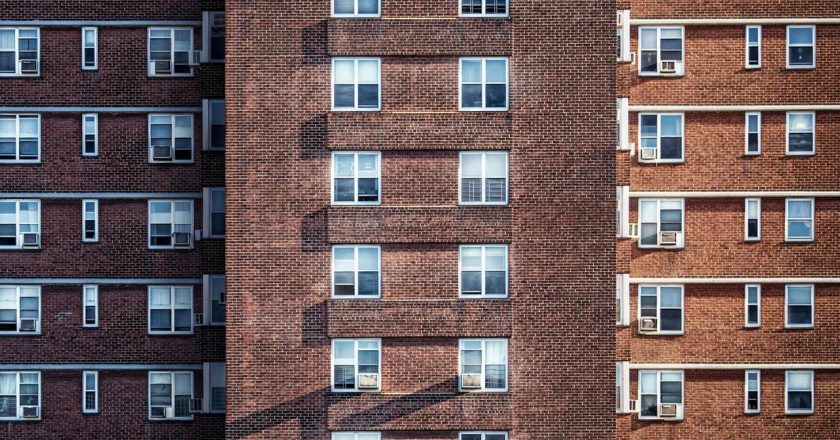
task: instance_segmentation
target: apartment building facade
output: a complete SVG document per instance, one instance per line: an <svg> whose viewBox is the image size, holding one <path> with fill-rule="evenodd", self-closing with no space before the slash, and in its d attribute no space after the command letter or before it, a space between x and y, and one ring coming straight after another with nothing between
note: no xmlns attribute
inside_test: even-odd
<svg viewBox="0 0 840 440"><path fill-rule="evenodd" d="M613 116L615 67L612 50L614 5L523 0L369 1L258 0L229 5L227 77L228 139L226 186L228 192L227 277L229 291L227 437L338 440L484 440L580 438L613 438L615 430L611 372L614 366L612 298L615 246L611 223L614 206Z"/></svg>
<svg viewBox="0 0 840 440"><path fill-rule="evenodd" d="M34 1L0 1L0 262L0 435L9 439L84 438L224 438L225 387L224 312L224 1L92 2Z"/></svg>
<svg viewBox="0 0 840 440"><path fill-rule="evenodd" d="M831 2L706 1L632 1L617 2L618 67L617 206L617 334L616 369L617 439L686 438L836 438L838 412L836 404L840 382L835 318L840 284L836 235L840 221L840 175L837 171L840 122L838 54L840 47L840 16Z"/></svg>

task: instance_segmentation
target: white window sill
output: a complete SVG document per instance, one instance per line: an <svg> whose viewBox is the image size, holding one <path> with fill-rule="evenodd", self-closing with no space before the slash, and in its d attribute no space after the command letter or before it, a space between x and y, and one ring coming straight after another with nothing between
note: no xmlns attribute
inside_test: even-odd
<svg viewBox="0 0 840 440"><path fill-rule="evenodd" d="M642 165L651 164L655 165L656 164L684 164L686 160L682 159L671 159L649 160L642 160L638 159L637 162Z"/></svg>
<svg viewBox="0 0 840 440"><path fill-rule="evenodd" d="M507 394L509 390L505 389L459 389L459 393L472 394Z"/></svg>
<svg viewBox="0 0 840 440"><path fill-rule="evenodd" d="M161 418L149 418L147 419L151 422L189 422L194 420L195 419L192 416L188 417L183 417Z"/></svg>
<svg viewBox="0 0 840 440"><path fill-rule="evenodd" d="M801 238L803 239L797 238L786 238L784 243L813 243L815 239L811 238Z"/></svg>
<svg viewBox="0 0 840 440"><path fill-rule="evenodd" d="M377 202L338 202L334 201L330 203L333 205L331 206L381 206L381 201Z"/></svg>
<svg viewBox="0 0 840 440"><path fill-rule="evenodd" d="M368 296L362 295L344 295L338 296L334 295L330 298L340 300L346 300L350 301L355 300L377 300L381 299L381 295L374 296L372 295Z"/></svg>
<svg viewBox="0 0 840 440"><path fill-rule="evenodd" d="M470 206L474 207L485 206L507 206L510 204L507 202L459 202L459 206Z"/></svg>
<svg viewBox="0 0 840 440"><path fill-rule="evenodd" d="M502 300L509 299L509 295L500 296L502 295L469 295L459 294L459 299L468 300Z"/></svg>
<svg viewBox="0 0 840 440"><path fill-rule="evenodd" d="M162 78L193 78L195 74L169 74L165 75L161 74L162 75L147 75L147 78L151 79Z"/></svg>
<svg viewBox="0 0 840 440"><path fill-rule="evenodd" d="M356 389L354 390L343 390L345 389L340 390L332 389L331 391L332 393L345 394L380 394L382 393L381 389L360 390Z"/></svg>
<svg viewBox="0 0 840 440"><path fill-rule="evenodd" d="M641 332L641 331L637 334L644 336L682 336L684 335L684 331L677 332L675 331L668 331L646 332Z"/></svg>
<svg viewBox="0 0 840 440"><path fill-rule="evenodd" d="M354 108L343 107L339 108L332 108L332 112L380 112L382 108Z"/></svg>
<svg viewBox="0 0 840 440"><path fill-rule="evenodd" d="M784 328L786 329L793 330L812 330L814 329L814 325L792 325L786 324Z"/></svg>
<svg viewBox="0 0 840 440"><path fill-rule="evenodd" d="M643 421L650 421L671 422L680 422L684 420L684 417L646 417L640 416L639 415L638 420Z"/></svg>
<svg viewBox="0 0 840 440"><path fill-rule="evenodd" d="M681 78L685 76L684 73L655 73L651 72L649 73L639 73L639 77L649 77L670 78Z"/></svg>
<svg viewBox="0 0 840 440"><path fill-rule="evenodd" d="M815 156L815 152L814 151L808 152L788 152L790 151L786 152L786 156Z"/></svg>
<svg viewBox="0 0 840 440"><path fill-rule="evenodd" d="M381 14L334 14L330 17L335 18L340 18L344 19L351 18L349 19L355 18L362 19L377 18L381 18Z"/></svg>
<svg viewBox="0 0 840 440"><path fill-rule="evenodd" d="M647 250L652 250L656 249L663 250L682 250L684 249L684 245L667 246L657 245L638 245L639 250L640 249Z"/></svg>
<svg viewBox="0 0 840 440"><path fill-rule="evenodd" d="M786 70L798 71L805 70L814 70L816 69L816 65L804 66L798 66L788 65L787 67L786 65Z"/></svg>
<svg viewBox="0 0 840 440"><path fill-rule="evenodd" d="M785 415L788 416L809 416L814 415L814 411L785 411Z"/></svg>
<svg viewBox="0 0 840 440"><path fill-rule="evenodd" d="M509 14L459 14L459 18L509 18Z"/></svg>
<svg viewBox="0 0 840 440"><path fill-rule="evenodd" d="M509 111L507 107L505 108L481 108L473 107L467 108L461 107L458 111L465 112L485 112L494 113L505 112Z"/></svg>
<svg viewBox="0 0 840 440"><path fill-rule="evenodd" d="M41 164L41 160L39 159L37 160L0 160L0 164L6 164L27 165L34 165Z"/></svg>
<svg viewBox="0 0 840 440"><path fill-rule="evenodd" d="M148 337L149 336L194 336L196 332L147 332Z"/></svg>

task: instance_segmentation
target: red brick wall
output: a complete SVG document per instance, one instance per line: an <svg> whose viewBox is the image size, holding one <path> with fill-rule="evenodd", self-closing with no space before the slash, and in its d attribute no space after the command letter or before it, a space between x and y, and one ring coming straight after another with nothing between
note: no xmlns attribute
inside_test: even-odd
<svg viewBox="0 0 840 440"><path fill-rule="evenodd" d="M634 18L720 18L787 17L806 18L836 17L835 5L832 0L799 0L780 2L769 2L761 0L740 0L705 2L701 4L688 0L619 0L618 5L619 9L632 9Z"/></svg>

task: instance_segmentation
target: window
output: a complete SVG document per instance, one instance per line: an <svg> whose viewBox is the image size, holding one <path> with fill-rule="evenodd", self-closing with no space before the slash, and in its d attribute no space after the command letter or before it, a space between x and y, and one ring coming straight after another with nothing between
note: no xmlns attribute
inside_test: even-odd
<svg viewBox="0 0 840 440"><path fill-rule="evenodd" d="M786 241L813 241L814 237L814 199L786 199Z"/></svg>
<svg viewBox="0 0 840 440"><path fill-rule="evenodd" d="M460 246L460 296L466 298L489 298L494 297L503 298L508 296L507 288L508 284L508 247L504 245L477 245L473 246Z"/></svg>
<svg viewBox="0 0 840 440"><path fill-rule="evenodd" d="M617 13L617 62L622 63L627 63L632 62L632 55L630 51L630 10L619 10Z"/></svg>
<svg viewBox="0 0 840 440"><path fill-rule="evenodd" d="M149 249L161 249L181 247L186 248L191 248L193 244L193 202L189 200L176 200L172 201L149 201Z"/></svg>
<svg viewBox="0 0 840 440"><path fill-rule="evenodd" d="M332 63L333 73L333 111L341 111L379 111L381 107L380 100L381 87L380 78L381 63L379 58L335 58Z"/></svg>
<svg viewBox="0 0 840 440"><path fill-rule="evenodd" d="M810 69L816 67L816 48L815 44L816 30L815 26L787 26L787 69Z"/></svg>
<svg viewBox="0 0 840 440"><path fill-rule="evenodd" d="M225 100L203 100L203 150L225 150L225 145L226 126L225 117Z"/></svg>
<svg viewBox="0 0 840 440"><path fill-rule="evenodd" d="M379 7L379 0L332 0L333 6L332 16L337 17L378 17L380 14Z"/></svg>
<svg viewBox="0 0 840 440"><path fill-rule="evenodd" d="M98 114L82 114L82 156L98 156Z"/></svg>
<svg viewBox="0 0 840 440"><path fill-rule="evenodd" d="M460 157L460 204L489 205L505 205L508 201L508 152L461 152Z"/></svg>
<svg viewBox="0 0 840 440"><path fill-rule="evenodd" d="M629 281L630 279L628 273L616 274L616 326L630 326L629 295L630 285Z"/></svg>
<svg viewBox="0 0 840 440"><path fill-rule="evenodd" d="M381 436L379 432L336 432L332 434L332 440L381 440Z"/></svg>
<svg viewBox="0 0 840 440"><path fill-rule="evenodd" d="M785 414L813 414L814 410L814 375L813 371L786 371L786 378L785 387L786 391L785 410Z"/></svg>
<svg viewBox="0 0 840 440"><path fill-rule="evenodd" d="M0 76L35 76L39 75L39 28L0 28Z"/></svg>
<svg viewBox="0 0 840 440"><path fill-rule="evenodd" d="M671 417L678 420L683 419L683 371L662 371L640 370L639 375L639 388L640 406L639 419L659 419L664 417L665 410L669 410L673 413L674 405L676 410L676 415Z"/></svg>
<svg viewBox="0 0 840 440"><path fill-rule="evenodd" d="M460 386L461 391L484 391L507 392L508 343L507 339L461 339L459 342L460 356L459 360L461 377Z"/></svg>
<svg viewBox="0 0 840 440"><path fill-rule="evenodd" d="M380 246L333 246L333 297L338 298L354 297L359 298L378 298L380 294Z"/></svg>
<svg viewBox="0 0 840 440"><path fill-rule="evenodd" d="M193 28L149 28L148 33L148 76L193 76L193 70L191 65L193 53Z"/></svg>
<svg viewBox="0 0 840 440"><path fill-rule="evenodd" d="M40 287L34 286L10 286L0 286L0 335L19 334L40 334L41 329L40 296Z"/></svg>
<svg viewBox="0 0 840 440"><path fill-rule="evenodd" d="M616 413L626 413L630 411L630 406L629 387L630 381L629 376L630 370L628 361L620 361L616 363L616 392L615 396L616 400Z"/></svg>
<svg viewBox="0 0 840 440"><path fill-rule="evenodd" d="M761 113L746 113L746 128L745 151L745 155L759 155L761 152Z"/></svg>
<svg viewBox="0 0 840 440"><path fill-rule="evenodd" d="M38 248L40 245L40 202L31 200L0 200L0 249Z"/></svg>
<svg viewBox="0 0 840 440"><path fill-rule="evenodd" d="M791 112L787 114L787 144L786 146L788 155L811 155L815 154L815 113L795 113Z"/></svg>
<svg viewBox="0 0 840 440"><path fill-rule="evenodd" d="M37 163L40 159L40 115L28 114L0 114L0 163Z"/></svg>
<svg viewBox="0 0 840 440"><path fill-rule="evenodd" d="M98 70L98 55L97 51L98 41L98 31L96 27L84 27L82 30L82 70Z"/></svg>
<svg viewBox="0 0 840 440"><path fill-rule="evenodd" d="M209 62L213 63L220 62L224 62L225 58L225 12L215 12L205 11L203 14L202 34L203 40L202 62Z"/></svg>
<svg viewBox="0 0 840 440"><path fill-rule="evenodd" d="M745 286L745 326L749 328L758 328L761 324L761 286L756 284Z"/></svg>
<svg viewBox="0 0 840 440"><path fill-rule="evenodd" d="M460 58L460 109L475 111L508 111L508 58Z"/></svg>
<svg viewBox="0 0 840 440"><path fill-rule="evenodd" d="M630 223L629 219L630 203L630 191L629 186L616 186L617 213L616 211L616 223L617 229L616 234L618 238L630 238Z"/></svg>
<svg viewBox="0 0 840 440"><path fill-rule="evenodd" d="M747 370L745 373L745 413L752 414L760 413L760 370Z"/></svg>
<svg viewBox="0 0 840 440"><path fill-rule="evenodd" d="M760 240L761 234L761 223L760 219L761 213L761 200L757 198L752 199L745 199L745 241L756 241Z"/></svg>
<svg viewBox="0 0 840 440"><path fill-rule="evenodd" d="M209 319L209 325L224 325L226 320L226 287L224 275L205 275L203 284L204 288L204 317Z"/></svg>
<svg viewBox="0 0 840 440"><path fill-rule="evenodd" d="M148 328L149 334L193 334L193 312L192 308L193 296L193 288L189 286L149 286L149 315Z"/></svg>
<svg viewBox="0 0 840 440"><path fill-rule="evenodd" d="M171 114L149 114L149 162L154 163L166 162L183 163L193 163L193 116L186 114L175 115Z"/></svg>
<svg viewBox="0 0 840 440"><path fill-rule="evenodd" d="M98 413L98 372L94 371L83 371L82 376L83 387L82 394L82 403L83 413Z"/></svg>
<svg viewBox="0 0 840 440"><path fill-rule="evenodd" d="M224 238L225 234L226 207L225 204L225 188L204 188L204 199L203 203L204 209L204 217L206 238Z"/></svg>
<svg viewBox="0 0 840 440"><path fill-rule="evenodd" d="M814 285L785 285L785 328L814 328Z"/></svg>
<svg viewBox="0 0 840 440"><path fill-rule="evenodd" d="M83 327L98 327L98 285L83 285Z"/></svg>
<svg viewBox="0 0 840 440"><path fill-rule="evenodd" d="M661 286L639 285L639 310L640 332L666 335L683 334L683 301L684 291L683 286Z"/></svg>
<svg viewBox="0 0 840 440"><path fill-rule="evenodd" d="M41 416L40 383L40 372L27 371L23 372L0 371L0 420L40 420Z"/></svg>
<svg viewBox="0 0 840 440"><path fill-rule="evenodd" d="M475 16L482 17L506 17L508 14L507 0L460 0L461 4L461 16L471 17Z"/></svg>
<svg viewBox="0 0 840 440"><path fill-rule="evenodd" d="M333 164L333 203L344 205L377 205L381 203L380 194L381 164L380 152L334 152L332 156Z"/></svg>
<svg viewBox="0 0 840 440"><path fill-rule="evenodd" d="M644 161L667 162L684 162L684 143L683 114L639 114L639 125L640 159Z"/></svg>
<svg viewBox="0 0 840 440"><path fill-rule="evenodd" d="M617 98L617 118L616 122L617 126L617 150L622 151L630 151L629 132L629 98Z"/></svg>
<svg viewBox="0 0 840 440"><path fill-rule="evenodd" d="M761 26L753 25L746 27L746 69L756 69L761 67L761 36L762 30Z"/></svg>
<svg viewBox="0 0 840 440"><path fill-rule="evenodd" d="M193 419L190 412L191 400L193 396L193 372L172 372L150 371L149 376L149 419Z"/></svg>
<svg viewBox="0 0 840 440"><path fill-rule="evenodd" d="M643 76L664 75L684 75L683 63L684 45L684 27L639 27L640 54L639 74Z"/></svg>
<svg viewBox="0 0 840 440"><path fill-rule="evenodd" d="M639 248L652 248L668 246L680 248L684 246L684 224L684 201L680 199L639 199L640 233Z"/></svg>
<svg viewBox="0 0 840 440"><path fill-rule="evenodd" d="M332 392L339 392L378 391L380 387L379 377L380 373L380 357L381 341L377 339L337 339L332 341Z"/></svg>
<svg viewBox="0 0 840 440"><path fill-rule="evenodd" d="M208 411L212 413L224 413L226 409L226 366L224 362L212 362L210 363L204 363L204 382L205 384L204 395L207 400L206 406Z"/></svg>
<svg viewBox="0 0 840 440"><path fill-rule="evenodd" d="M98 200L82 200L82 207L83 214L82 223L82 242L98 242Z"/></svg>
<svg viewBox="0 0 840 440"><path fill-rule="evenodd" d="M459 440L508 440L508 436L506 432L460 432L459 435Z"/></svg>

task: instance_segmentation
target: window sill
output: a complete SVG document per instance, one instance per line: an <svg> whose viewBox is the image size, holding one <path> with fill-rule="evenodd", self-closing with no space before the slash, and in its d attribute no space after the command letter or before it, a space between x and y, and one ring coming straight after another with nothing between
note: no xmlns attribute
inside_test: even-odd
<svg viewBox="0 0 840 440"><path fill-rule="evenodd" d="M380 300L382 295L372 296L364 296L354 295L340 296L333 295L331 299L351 301L356 300L362 301L367 300Z"/></svg>
<svg viewBox="0 0 840 440"><path fill-rule="evenodd" d="M756 330L761 329L761 325L745 325L744 328L746 330Z"/></svg>
<svg viewBox="0 0 840 440"><path fill-rule="evenodd" d="M147 75L147 79L162 79L183 78L194 78L194 74L180 74L176 75L172 74L174 75Z"/></svg>
<svg viewBox="0 0 840 440"><path fill-rule="evenodd" d="M331 110L333 112L381 112L381 108L337 108L333 107Z"/></svg>
<svg viewBox="0 0 840 440"><path fill-rule="evenodd" d="M381 389L373 390L336 390L334 389L330 392L337 394L382 394L382 390Z"/></svg>
<svg viewBox="0 0 840 440"><path fill-rule="evenodd" d="M746 243L757 243L761 241L761 239L759 238L745 238L744 241Z"/></svg>
<svg viewBox="0 0 840 440"><path fill-rule="evenodd" d="M745 70L752 71L760 70L761 68L760 64L759 66L745 66Z"/></svg>
<svg viewBox="0 0 840 440"><path fill-rule="evenodd" d="M151 422L190 422L194 421L194 417L182 417L180 418L149 418L147 419Z"/></svg>
<svg viewBox="0 0 840 440"><path fill-rule="evenodd" d="M673 160L641 160L637 159L637 163L645 165L678 164L685 164L685 159Z"/></svg>
<svg viewBox="0 0 840 440"><path fill-rule="evenodd" d="M683 336L685 332L665 332L659 331L657 332L637 332L638 335L645 336Z"/></svg>
<svg viewBox="0 0 840 440"><path fill-rule="evenodd" d="M786 238L785 241L786 244L809 244L814 242L814 239L804 239Z"/></svg>
<svg viewBox="0 0 840 440"><path fill-rule="evenodd" d="M784 329L787 330L814 330L815 327L812 325L785 325Z"/></svg>
<svg viewBox="0 0 840 440"><path fill-rule="evenodd" d="M190 246L192 247L148 247L148 250L155 251L190 251L194 250L194 247Z"/></svg>
<svg viewBox="0 0 840 440"><path fill-rule="evenodd" d="M37 417L39 418L0 418L0 423L27 423L40 422L42 421L41 417Z"/></svg>
<svg viewBox="0 0 840 440"><path fill-rule="evenodd" d="M28 251L30 252L39 251L43 249L40 247L35 248L35 247L31 248L13 247L0 247L0 252L6 251L17 252L26 252Z"/></svg>
<svg viewBox="0 0 840 440"><path fill-rule="evenodd" d="M0 79L5 79L3 78L12 79L39 79L41 78L40 73L35 75L34 75L10 74L0 74ZM1 422L3 420L1 419L0 419Z"/></svg>
<svg viewBox="0 0 840 440"><path fill-rule="evenodd" d="M638 77L645 78L681 78L685 76L685 74L683 73L670 74L660 73L639 73Z"/></svg>
<svg viewBox="0 0 840 440"><path fill-rule="evenodd" d="M813 152L793 152L787 151L785 156L803 156L807 157L810 156L815 156L816 153L812 151Z"/></svg>
<svg viewBox="0 0 840 440"><path fill-rule="evenodd" d="M7 165L38 165L42 163L40 160L0 160L0 164Z"/></svg>
<svg viewBox="0 0 840 440"><path fill-rule="evenodd" d="M381 14L333 14L330 18L339 19L377 19L382 17Z"/></svg>
<svg viewBox="0 0 840 440"><path fill-rule="evenodd" d="M810 416L814 415L814 411L786 411L784 416Z"/></svg>
<svg viewBox="0 0 840 440"><path fill-rule="evenodd" d="M684 245L682 246L672 246L650 245L639 245L638 248L642 250L668 250L675 251L684 250Z"/></svg>
<svg viewBox="0 0 840 440"><path fill-rule="evenodd" d="M195 332L191 332L187 333L186 332L176 333L156 333L148 332L146 336L153 337L188 337L195 336Z"/></svg>
<svg viewBox="0 0 840 440"><path fill-rule="evenodd" d="M501 390L491 389L474 389L476 390L470 389L458 389L459 393L466 394L508 394L508 389Z"/></svg>
<svg viewBox="0 0 840 440"><path fill-rule="evenodd" d="M507 112L510 110L507 108L462 108L464 107L460 108L459 109L460 112L483 112L492 113Z"/></svg>
<svg viewBox="0 0 840 440"><path fill-rule="evenodd" d="M786 65L786 70L793 71L801 71L816 70L816 65L804 66L794 66L788 65L787 67Z"/></svg>
<svg viewBox="0 0 840 440"><path fill-rule="evenodd" d="M491 18L496 19L508 19L510 14L459 14L458 18L471 19Z"/></svg>
<svg viewBox="0 0 840 440"><path fill-rule="evenodd" d="M381 201L379 202L338 202L334 201L330 203L332 206L341 207L346 207L361 206L365 207L378 206L382 205Z"/></svg>
<svg viewBox="0 0 840 440"><path fill-rule="evenodd" d="M475 295L466 295L460 294L459 299L471 301L478 300L506 300L511 298L507 295L501 296Z"/></svg>
<svg viewBox="0 0 840 440"><path fill-rule="evenodd" d="M639 415L638 420L643 421L647 421L656 422L654 421L663 422L680 422L684 421L684 418L676 417L644 417L640 416Z"/></svg>

